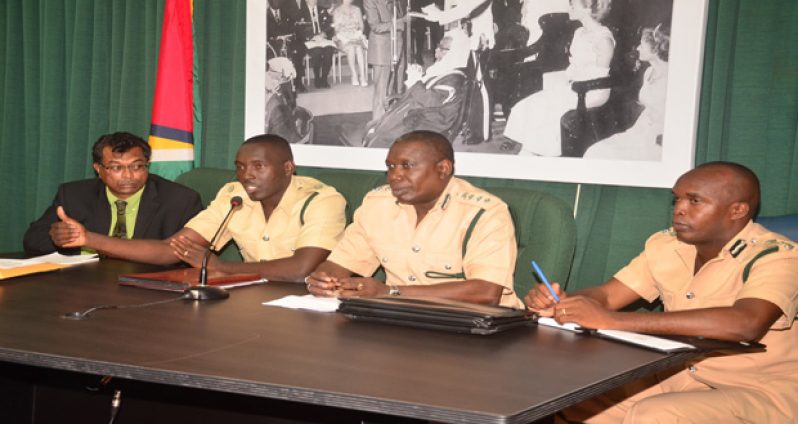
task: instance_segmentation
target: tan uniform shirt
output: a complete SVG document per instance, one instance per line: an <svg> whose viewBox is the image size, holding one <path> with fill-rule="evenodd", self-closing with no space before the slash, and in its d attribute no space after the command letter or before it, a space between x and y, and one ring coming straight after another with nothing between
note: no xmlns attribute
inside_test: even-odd
<svg viewBox="0 0 798 424"><path fill-rule="evenodd" d="M347 229L342 240L329 256L329 260L359 275L370 276L381 264L385 270L388 285L428 285L468 279L480 279L504 286L501 305L516 307L523 306L513 291L513 273L517 249L514 228L507 206L502 200L458 178L452 178L435 205L418 225L415 209L410 205L399 204L387 185L376 189L366 195L360 208L355 212L354 221ZM472 231L464 256L462 251L464 238L473 219L480 209L485 209ZM465 277L453 275L463 272Z"/></svg>
<svg viewBox="0 0 798 424"><path fill-rule="evenodd" d="M798 326L792 325L798 308L798 250L791 241L751 222L725 246L717 257L709 261L693 276L696 247L677 241L675 234L670 230L655 234L647 242L644 252L614 276L648 301L652 301L658 297L662 300L666 311L688 310L702 308L731 306L737 299L754 298L769 301L780 308L783 314L761 341L767 346L767 352L716 356L696 361L689 369L690 375L696 380L716 388L725 386L742 387L766 393L776 406L790 416L798 416ZM747 280L743 281L746 267L758 256L749 269Z"/></svg>
<svg viewBox="0 0 798 424"><path fill-rule="evenodd" d="M237 244L245 261L250 262L279 259L292 256L295 250L304 247L315 247L329 250L333 249L342 235L345 227L345 199L335 189L309 177L293 176L288 188L267 222L260 202L251 201L240 182L229 183L222 187L207 209L201 212L185 225L191 228L210 241L230 207L230 199L235 196L241 196L243 203L241 208L233 212L230 221L219 237L218 246L224 246L231 238ZM312 193L318 193L314 198L307 202ZM300 215L304 216L304 226L300 221Z"/></svg>

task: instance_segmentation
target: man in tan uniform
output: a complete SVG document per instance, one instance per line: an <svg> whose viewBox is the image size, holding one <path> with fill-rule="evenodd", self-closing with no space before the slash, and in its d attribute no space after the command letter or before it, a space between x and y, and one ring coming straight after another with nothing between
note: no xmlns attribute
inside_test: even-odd
<svg viewBox="0 0 798 424"><path fill-rule="evenodd" d="M699 336L736 341L759 340L768 347L766 352L738 354L720 352L691 362L686 369L677 369L610 393L566 411L567 418L595 422L657 423L664 422L726 423L730 422L793 423L798 413L798 326L792 325L798 308L798 251L792 241L751 221L759 202L759 182L754 173L741 165L724 162L715 162L702 165L680 177L674 187L673 228L650 236L643 252L605 284L567 295L554 285L562 300L557 304L544 287L537 286L524 299L529 308L564 322L573 322L589 328L616 329L656 334ZM652 301L659 297L664 305L665 313L617 312L640 298Z"/></svg>
<svg viewBox="0 0 798 424"><path fill-rule="evenodd" d="M306 280L309 291L318 296L357 296L396 295L433 296L478 303L522 306L513 289L513 273L516 254L516 244L513 224L506 204L498 198L454 176L454 156L451 145L442 135L428 131L415 131L401 137L391 146L386 160L388 185L378 188L367 194L341 241L328 258ZM369 278L380 265L386 272L386 283Z"/></svg>
<svg viewBox="0 0 798 424"><path fill-rule="evenodd" d="M198 268L214 235L231 207L231 199L239 195L244 202L232 214L229 221L220 234L216 247L222 247L232 238L240 249L246 262L224 262L214 255L209 258L208 269L226 272L248 272L259 273L270 280L289 281L300 281L327 257L342 235L345 225L345 200L335 189L309 177L294 176L295 166L289 143L281 137L267 134L250 138L240 147L235 160L237 182L229 183L222 187L209 207L194 217L176 235L164 240L121 240L86 231L81 225L66 217L61 218L74 225L75 239L69 246L85 246L107 255L146 263L167 264L183 261Z"/></svg>

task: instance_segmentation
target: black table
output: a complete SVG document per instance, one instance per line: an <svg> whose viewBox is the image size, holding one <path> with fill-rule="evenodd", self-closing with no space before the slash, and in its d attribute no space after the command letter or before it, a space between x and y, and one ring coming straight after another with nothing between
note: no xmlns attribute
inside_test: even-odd
<svg viewBox="0 0 798 424"><path fill-rule="evenodd" d="M108 375L127 380L247 396L445 422L512 423L532 421L639 377L679 364L694 355L689 353L667 355L588 336L542 327L530 327L490 336L469 336L351 321L338 314L291 310L264 306L260 303L291 294L305 294L303 285L272 282L262 286L235 289L228 300L202 302L180 301L147 307L96 311L85 321L65 320L62 314L105 304L135 304L167 299L177 294L116 285L116 276L121 273L152 271L156 267L104 259L100 263L0 282L0 362L95 375Z"/></svg>

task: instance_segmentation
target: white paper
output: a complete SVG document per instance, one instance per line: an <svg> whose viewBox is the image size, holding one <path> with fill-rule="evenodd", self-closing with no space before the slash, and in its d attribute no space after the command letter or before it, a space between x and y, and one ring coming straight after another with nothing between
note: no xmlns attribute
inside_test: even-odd
<svg viewBox="0 0 798 424"><path fill-rule="evenodd" d="M651 348L662 351L671 351L683 349L696 349L693 345L677 341L644 334L618 330L597 330L602 335L614 339L637 345Z"/></svg>
<svg viewBox="0 0 798 424"><path fill-rule="evenodd" d="M665 352L688 349L695 349L695 346L685 343L673 340L649 335L626 331L618 330L602 329L595 332L604 337L636 345L650 348ZM546 317L542 317L537 320L539 325L547 326L575 332L582 332L587 331L575 323L568 323L560 324L552 318Z"/></svg>
<svg viewBox="0 0 798 424"><path fill-rule="evenodd" d="M340 303L339 299L332 297L317 297L309 294L301 296L293 295L286 296L282 298L267 302L263 302L263 305L271 306L275 306L293 309L303 309L321 312L335 312L338 308Z"/></svg>
<svg viewBox="0 0 798 424"><path fill-rule="evenodd" d="M65 255L55 252L50 254L26 259L16 259L0 258L0 269L6 269L29 265L43 263L51 263L70 266L86 263L97 262L99 259L97 254L85 255Z"/></svg>
<svg viewBox="0 0 798 424"><path fill-rule="evenodd" d="M555 319L548 317L541 317L537 319L537 324L576 332L580 332L583 330L577 324L573 323L568 323L562 324L558 323Z"/></svg>

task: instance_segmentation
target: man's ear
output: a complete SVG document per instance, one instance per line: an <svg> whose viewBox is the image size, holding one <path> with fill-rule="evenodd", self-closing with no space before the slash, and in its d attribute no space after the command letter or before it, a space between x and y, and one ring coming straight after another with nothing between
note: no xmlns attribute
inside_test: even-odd
<svg viewBox="0 0 798 424"><path fill-rule="evenodd" d="M101 165L95 162L92 166L95 171L95 172L99 177L100 171L100 169Z"/></svg>
<svg viewBox="0 0 798 424"><path fill-rule="evenodd" d="M750 205L746 202L733 202L730 207L730 215L733 220L745 219L747 220L750 215Z"/></svg>
<svg viewBox="0 0 798 424"><path fill-rule="evenodd" d="M284 162L284 169L285 175L293 175L295 172L296 166L294 162L289 160Z"/></svg>
<svg viewBox="0 0 798 424"><path fill-rule="evenodd" d="M453 174L453 165L451 161L447 159L442 159L435 165L438 171L441 178L442 179L449 177Z"/></svg>

